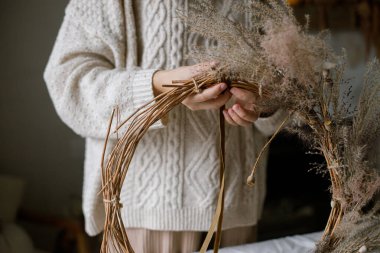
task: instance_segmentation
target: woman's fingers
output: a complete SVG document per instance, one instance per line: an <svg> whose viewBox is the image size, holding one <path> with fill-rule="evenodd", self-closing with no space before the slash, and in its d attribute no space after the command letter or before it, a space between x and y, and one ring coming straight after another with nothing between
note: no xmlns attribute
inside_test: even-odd
<svg viewBox="0 0 380 253"><path fill-rule="evenodd" d="M213 86L202 91L201 93L194 95L193 99L197 102L204 102L206 101L215 99L222 93L227 89L227 85L224 83L220 83L218 84ZM228 94L230 94L229 92Z"/></svg>
<svg viewBox="0 0 380 253"><path fill-rule="evenodd" d="M240 104L235 104L232 108L224 110L223 113L226 121L230 124L235 126L237 125L244 126L248 126L252 124L253 122L257 120L258 116L259 116L257 112L248 110L243 108Z"/></svg>
<svg viewBox="0 0 380 253"><path fill-rule="evenodd" d="M259 116L257 112L249 110L248 110L244 108L240 105L239 104L235 104L232 108L235 113L242 119L244 120L252 123L257 120L258 116Z"/></svg>
<svg viewBox="0 0 380 253"><path fill-rule="evenodd" d="M221 93L227 89L227 85L224 83L220 83L201 91L201 93L193 95L191 98L191 101L196 102L203 102L217 98Z"/></svg>
<svg viewBox="0 0 380 253"><path fill-rule="evenodd" d="M250 103L247 103L240 105L245 109L249 111L257 111L257 105L255 104Z"/></svg>
<svg viewBox="0 0 380 253"><path fill-rule="evenodd" d="M234 96L235 97L241 102L247 104L253 104L255 103L257 99L255 94L249 91L240 88L232 87L230 91Z"/></svg>
<svg viewBox="0 0 380 253"><path fill-rule="evenodd" d="M225 111L224 114L226 120L229 124L234 125L247 126L251 125L255 121L256 121L259 115L256 109L255 103L257 99L256 95L249 91L234 87L230 89L231 94L235 97L238 104L233 105L233 107Z"/></svg>
<svg viewBox="0 0 380 253"><path fill-rule="evenodd" d="M227 91L227 92L224 93L218 96L217 98L209 100L206 102L199 103L202 105L200 106L205 106L202 108L207 109L217 109L221 107L226 104L231 97L232 96L231 93Z"/></svg>
<svg viewBox="0 0 380 253"><path fill-rule="evenodd" d="M225 109L224 111L223 109L223 114L225 118L225 119L230 125L237 126L237 125L233 120L229 114L227 109Z"/></svg>
<svg viewBox="0 0 380 253"><path fill-rule="evenodd" d="M228 109L228 114L235 124L236 123L238 125L246 127L252 125L252 122L247 121L243 119L235 112L233 108L229 108L231 109Z"/></svg>
<svg viewBox="0 0 380 253"><path fill-rule="evenodd" d="M197 102L193 100L191 100L191 97L188 98L183 101L183 105L184 103L189 109L194 110L204 110L217 109L226 104L229 99L230 99L232 95L228 91L220 95L215 98L209 99L203 102Z"/></svg>

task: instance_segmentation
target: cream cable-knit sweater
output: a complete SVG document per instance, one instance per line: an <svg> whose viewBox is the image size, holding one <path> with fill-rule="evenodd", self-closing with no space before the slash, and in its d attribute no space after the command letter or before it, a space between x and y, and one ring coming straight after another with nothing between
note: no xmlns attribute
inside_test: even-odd
<svg viewBox="0 0 380 253"><path fill-rule="evenodd" d="M183 25L175 15L176 9L187 9L187 0L71 0L67 8L65 17L44 75L49 91L57 112L63 121L78 134L86 138L85 165L83 192L83 209L87 232L92 236L102 231L104 220L104 209L101 196L97 194L101 188L100 161L107 126L112 109L117 105L121 108L122 119L153 98L151 81L153 73L158 69L173 68L185 64L184 57L190 43L194 43L199 38L194 34L187 34ZM193 112L181 105L170 113L167 125L157 122L148 132L139 145L129 170L121 195L123 219L127 227L137 227L158 230L208 230L215 207L219 181L218 138L217 112L213 111L201 111ZM269 118L260 119L250 128L227 127L226 138L226 162L227 176L225 203L224 228L251 225L256 224L262 209L265 192L265 172L262 168L258 172L258 183L252 190L245 185L246 178L258 152L265 142L267 135L271 134L282 117L279 112ZM230 1L224 1L224 11L229 10ZM115 144L112 140L109 149Z"/></svg>

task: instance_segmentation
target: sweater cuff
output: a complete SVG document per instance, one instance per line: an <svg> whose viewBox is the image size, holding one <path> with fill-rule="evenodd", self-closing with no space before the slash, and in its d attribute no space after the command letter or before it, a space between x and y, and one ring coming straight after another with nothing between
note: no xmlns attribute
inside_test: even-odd
<svg viewBox="0 0 380 253"><path fill-rule="evenodd" d="M132 82L131 89L132 92L134 109L136 110L140 108L146 104L154 99L153 87L152 86L153 76L157 69L149 69L147 70L142 70L136 71ZM160 119L151 126L151 130L152 129L162 128L166 123L165 119Z"/></svg>
<svg viewBox="0 0 380 253"><path fill-rule="evenodd" d="M281 109L278 109L274 114L269 117L264 118L260 118L254 123L255 127L264 135L267 136L267 137L271 135L276 131L287 115L287 112Z"/></svg>
<svg viewBox="0 0 380 253"><path fill-rule="evenodd" d="M104 211L100 212L102 213L94 212L93 216L84 216L85 218L85 232L90 236L95 236L99 234L103 231L104 227L105 217Z"/></svg>

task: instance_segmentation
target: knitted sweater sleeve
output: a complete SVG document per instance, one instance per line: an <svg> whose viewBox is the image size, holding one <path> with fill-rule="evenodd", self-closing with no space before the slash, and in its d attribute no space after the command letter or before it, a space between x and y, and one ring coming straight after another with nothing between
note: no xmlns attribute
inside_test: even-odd
<svg viewBox="0 0 380 253"><path fill-rule="evenodd" d="M136 52L128 52L127 40L125 35L126 23L123 16L123 8L112 3L117 1L107 0L109 1L72 0L66 9L66 14L44 73L44 78L57 113L64 122L75 132L83 137L104 138L112 110L118 105L121 113L121 120L126 118L137 109L154 98L152 87L152 79L155 69L142 69L133 64L128 64L127 55L136 55ZM163 126L159 120L150 128L158 128ZM135 41L128 41L129 45L135 43ZM125 126L121 131L126 130Z"/></svg>
<svg viewBox="0 0 380 253"><path fill-rule="evenodd" d="M259 118L254 124L257 129L265 136L269 136L273 134L281 124L283 121L287 116L287 112L281 109L279 109L272 115L268 117L264 118Z"/></svg>

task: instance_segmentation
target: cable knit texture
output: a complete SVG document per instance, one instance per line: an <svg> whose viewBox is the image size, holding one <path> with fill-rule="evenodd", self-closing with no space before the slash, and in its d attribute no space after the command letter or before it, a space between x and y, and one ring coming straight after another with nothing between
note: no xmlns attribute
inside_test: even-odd
<svg viewBox="0 0 380 253"><path fill-rule="evenodd" d="M98 193L101 187L100 162L106 130L112 109L117 105L121 110L121 118L125 118L145 103L153 99L152 76L157 69L175 68L185 64L184 56L191 44L199 39L197 35L185 32L184 26L176 16L176 9L187 9L188 0L144 0L140 1L124 0L71 0L66 10L66 14L46 69L44 75L50 94L58 114L65 123L77 133L86 138L85 167L83 190L83 209L87 232L92 236L102 231L104 219L104 209L101 197ZM218 140L217 111L205 111L193 112L180 105L170 113L168 123L157 122L151 127L138 146L123 187L121 197L123 205L122 214L126 226L159 230L190 230L207 231L215 210L219 179ZM260 119L250 128L227 127L226 132L227 170L224 224L224 229L255 224L261 214L265 193L265 158L258 173L258 183L252 190L245 185L246 178L258 152L264 144L268 135L272 133L281 119L281 113L277 113L270 118ZM227 16L231 0L226 0L223 11ZM114 135L109 145L109 151L115 143Z"/></svg>

